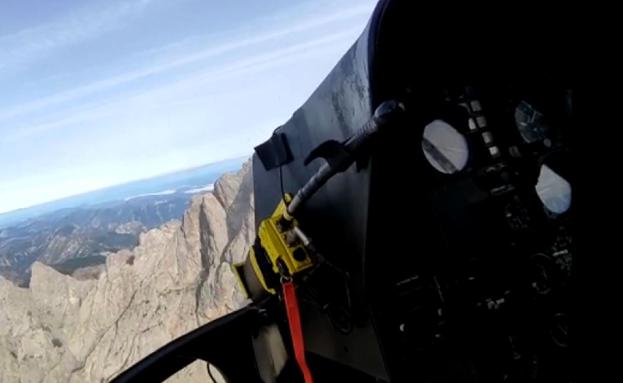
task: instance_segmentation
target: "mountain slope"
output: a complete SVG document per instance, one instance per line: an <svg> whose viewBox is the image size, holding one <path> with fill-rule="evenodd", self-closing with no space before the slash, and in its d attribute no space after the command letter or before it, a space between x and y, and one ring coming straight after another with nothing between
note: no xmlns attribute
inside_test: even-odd
<svg viewBox="0 0 623 383"><path fill-rule="evenodd" d="M95 280L79 280L60 273L38 262L33 265L30 288L21 288L0 277L0 364L0 381L5 382L105 382L164 344L204 323L241 306L244 301L229 265L233 262L243 259L254 236L251 164L247 162L239 173L226 175L215 183L215 192L197 196L193 199L181 222L173 221L142 234L134 251L123 250L107 257L105 271ZM200 382L209 381L204 364L194 364L175 377L173 381Z"/></svg>
<svg viewBox="0 0 623 383"><path fill-rule="evenodd" d="M30 220L18 225L0 229L0 275L21 285L27 285L31 266L36 260L51 266L83 257L103 257L108 253L136 246L139 234L145 230L154 228L167 221L180 218L189 204L190 194L178 193L173 195L143 197L106 205L65 209Z"/></svg>

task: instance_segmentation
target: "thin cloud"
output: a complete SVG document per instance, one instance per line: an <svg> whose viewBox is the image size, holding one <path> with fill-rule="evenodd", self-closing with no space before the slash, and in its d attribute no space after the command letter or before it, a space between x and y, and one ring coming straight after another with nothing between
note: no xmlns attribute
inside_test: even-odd
<svg viewBox="0 0 623 383"><path fill-rule="evenodd" d="M0 50L2 54L0 62L0 69L39 58L54 50L91 39L118 28L123 25L124 20L143 11L153 0L136 0L112 4L103 9L83 9L59 20L27 29L11 34L0 36Z"/></svg>
<svg viewBox="0 0 623 383"><path fill-rule="evenodd" d="M215 57L239 49L261 44L290 35L317 29L332 23L345 21L356 17L367 16L370 10L370 6L359 6L291 25L281 29L267 32L254 37L248 37L238 40L230 41L214 47L206 49L200 52L178 57L162 63L98 81L79 87L65 91L2 111L0 111L0 121L28 114L44 108L82 98L88 95L126 84L150 76Z"/></svg>
<svg viewBox="0 0 623 383"><path fill-rule="evenodd" d="M121 97L116 97L113 101L106 103L100 101L88 107L82 106L79 112L57 120L19 129L0 137L2 143L10 144L77 123L100 120L109 116L118 114L134 103L139 102L146 97L153 99L164 98L196 87L200 85L204 86L215 81L222 81L232 77L255 73L292 63L300 62L309 57L319 56L328 48L333 49L338 42L351 43L360 31L360 27L356 27L333 33L276 50L226 63L216 68L197 72L184 79L154 87L146 90Z"/></svg>
<svg viewBox="0 0 623 383"><path fill-rule="evenodd" d="M0 107L0 155L8 165L0 174L3 185L0 210L12 209L114 184L250 152L278 125L284 122L309 95L362 31L374 5L374 0L317 0L295 3L274 12L264 12L241 23L234 17L228 30L211 28L210 23L190 29L195 35L170 44L186 26L172 23L170 29L144 40L135 40L132 47L141 46L146 50L120 49L99 63L86 54L88 65L80 65L82 43L88 40L89 49L98 49L98 43L109 44L121 27L129 39L144 26L150 27L157 18L169 16L159 4L147 10L117 8L118 0L108 0L99 6L118 10L117 17L107 16L109 23L97 23L82 31L75 25L57 25L67 29L62 33L48 25L0 38L0 62L4 62L9 41L16 50L20 38L27 44L27 35L52 38L38 48L24 48L20 59L37 65L26 69L27 76L11 79L18 92ZM75 65L56 67L66 55ZM76 21L89 13L88 8L75 12ZM69 76L65 79L50 80L50 76L62 76L64 70ZM9 79L10 71L0 71L1 79ZM49 56L55 64L48 67L43 65ZM33 81L33 87L25 87L23 81ZM192 0L193 6L204 0Z"/></svg>

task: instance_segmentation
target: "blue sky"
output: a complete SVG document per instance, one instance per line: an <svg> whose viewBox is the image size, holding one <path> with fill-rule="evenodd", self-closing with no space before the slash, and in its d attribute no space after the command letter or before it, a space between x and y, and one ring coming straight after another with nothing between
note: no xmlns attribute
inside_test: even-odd
<svg viewBox="0 0 623 383"><path fill-rule="evenodd" d="M0 213L111 185L250 153L255 145L267 138L275 127L283 123L310 94L361 33L375 5L374 0L96 0L3 0L0 4Z"/></svg>

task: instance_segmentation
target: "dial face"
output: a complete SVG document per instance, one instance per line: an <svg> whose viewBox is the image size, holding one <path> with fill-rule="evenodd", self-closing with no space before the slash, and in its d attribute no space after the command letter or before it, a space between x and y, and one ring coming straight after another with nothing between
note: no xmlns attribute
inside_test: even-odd
<svg viewBox="0 0 623 383"><path fill-rule="evenodd" d="M469 150L465 137L449 124L441 120L434 120L426 126L423 133L422 148L426 158L433 168L442 173L451 174L462 170L466 165L469 155Z"/></svg>
<svg viewBox="0 0 623 383"><path fill-rule="evenodd" d="M537 194L546 209L555 214L561 214L565 212L569 209L571 202L571 186L569 182L559 175L546 165L542 165L536 186L535 186Z"/></svg>
<svg viewBox="0 0 623 383"><path fill-rule="evenodd" d="M523 140L527 143L531 143L546 140L549 131L549 127L544 122L543 114L531 105L524 101L523 101L516 107L514 115L516 125Z"/></svg>

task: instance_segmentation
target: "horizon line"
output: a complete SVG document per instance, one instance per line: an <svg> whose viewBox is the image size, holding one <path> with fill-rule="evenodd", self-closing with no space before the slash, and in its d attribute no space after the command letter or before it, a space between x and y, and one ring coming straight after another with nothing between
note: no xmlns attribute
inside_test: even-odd
<svg viewBox="0 0 623 383"><path fill-rule="evenodd" d="M144 181L180 172L196 169L204 166L211 165L233 160L252 157L253 153L227 158L220 160L181 168L147 177L135 179L111 185L74 194L71 194L63 197L37 203L23 207L5 211L0 211L0 217L12 213L36 207L42 205L56 202L94 192L117 187L137 182Z"/></svg>

